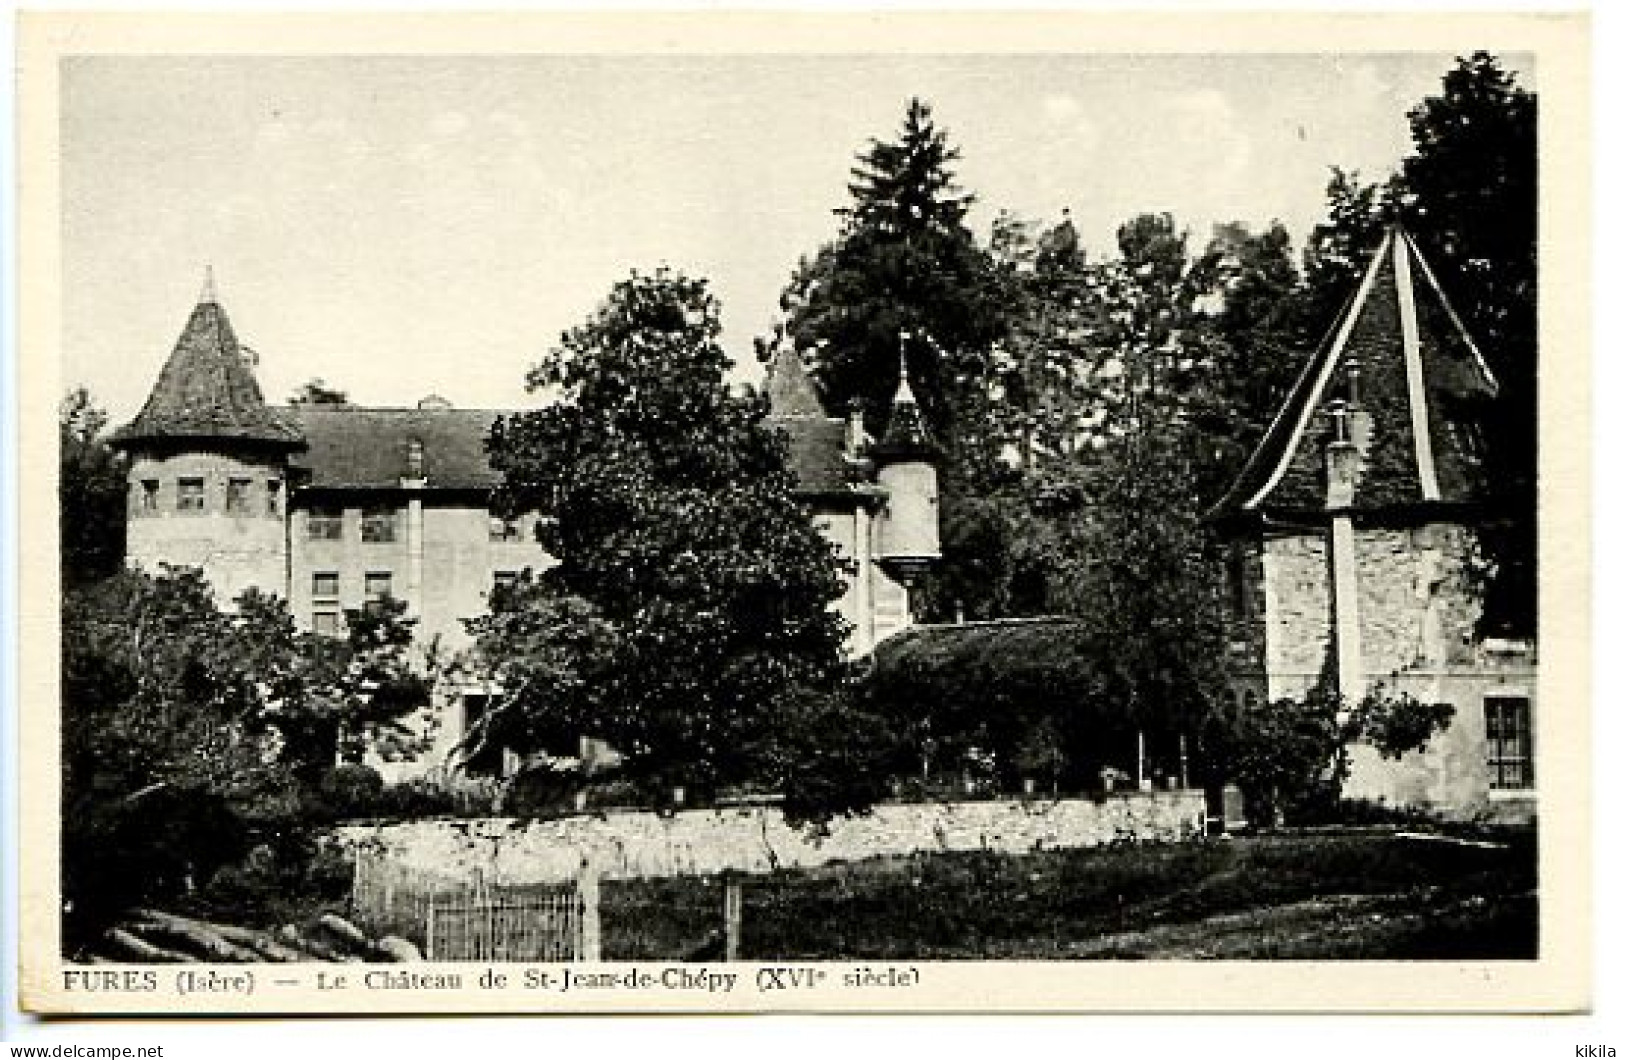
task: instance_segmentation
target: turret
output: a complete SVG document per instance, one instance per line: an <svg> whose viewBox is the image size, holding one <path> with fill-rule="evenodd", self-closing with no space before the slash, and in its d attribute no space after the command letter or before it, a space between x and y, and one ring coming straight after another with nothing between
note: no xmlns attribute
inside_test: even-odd
<svg viewBox="0 0 1625 1060"><path fill-rule="evenodd" d="M150 569L161 563L202 568L223 605L251 586L286 597L288 456L306 446L301 432L267 407L248 360L216 295L211 275L145 404L135 419L115 433L110 442L130 455L127 561Z"/></svg>
<svg viewBox="0 0 1625 1060"><path fill-rule="evenodd" d="M876 481L886 495L885 507L879 516L877 560L888 576L908 588L940 557L937 468L940 451L931 438L912 390L904 361L886 436L869 451L876 468Z"/></svg>

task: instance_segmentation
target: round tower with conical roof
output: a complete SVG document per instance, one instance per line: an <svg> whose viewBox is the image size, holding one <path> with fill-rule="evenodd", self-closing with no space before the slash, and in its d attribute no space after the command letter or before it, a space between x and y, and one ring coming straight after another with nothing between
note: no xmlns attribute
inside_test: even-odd
<svg viewBox="0 0 1625 1060"><path fill-rule="evenodd" d="M287 509L289 457L306 445L301 432L267 406L247 358L216 295L211 274L141 413L114 434L111 443L129 454L129 508L127 562L152 570L162 564L199 567L214 587L218 601L227 605L249 586L287 598Z"/></svg>
<svg viewBox="0 0 1625 1060"><path fill-rule="evenodd" d="M876 470L876 481L886 495L885 505L878 520L877 560L884 571L907 589L940 557L937 464L940 454L930 435L909 382L906 360L900 358L900 380L886 434L870 451Z"/></svg>

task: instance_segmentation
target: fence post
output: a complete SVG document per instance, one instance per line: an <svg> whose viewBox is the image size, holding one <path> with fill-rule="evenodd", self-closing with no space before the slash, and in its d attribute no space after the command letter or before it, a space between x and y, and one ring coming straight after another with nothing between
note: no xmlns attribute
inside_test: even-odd
<svg viewBox="0 0 1625 1060"><path fill-rule="evenodd" d="M599 901L600 895L598 874L590 859L583 856L577 880L577 897L579 904L579 945L576 960L594 962L601 961L601 931Z"/></svg>
<svg viewBox="0 0 1625 1060"><path fill-rule="evenodd" d="M725 875L724 908L724 960L730 962L738 962L742 929L742 887L739 875L731 872Z"/></svg>
<svg viewBox="0 0 1625 1060"><path fill-rule="evenodd" d="M435 960L435 919L436 903L435 896L431 894L428 899L425 932L425 958L431 961Z"/></svg>

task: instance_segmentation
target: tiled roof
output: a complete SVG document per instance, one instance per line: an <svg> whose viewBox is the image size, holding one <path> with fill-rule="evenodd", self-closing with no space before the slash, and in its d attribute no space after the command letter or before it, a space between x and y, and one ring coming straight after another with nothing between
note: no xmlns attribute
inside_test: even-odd
<svg viewBox="0 0 1625 1060"><path fill-rule="evenodd" d="M1389 232L1342 317L1304 368L1261 443L1212 515L1223 519L1250 512L1311 513L1326 509L1324 446L1332 431L1330 403L1349 397L1350 366L1359 366L1356 408L1370 417L1370 438L1351 506L1354 511L1374 512L1428 504L1466 504L1484 499L1482 427L1487 406L1498 390L1493 377L1409 236L1397 227Z"/></svg>
<svg viewBox="0 0 1625 1060"><path fill-rule="evenodd" d="M793 347L786 345L781 347L768 367L766 392L770 408L769 425L782 431L787 437L788 463L801 492L826 498L834 495L855 494L852 489L850 475L852 467L846 456L846 423L828 416L800 357Z"/></svg>
<svg viewBox="0 0 1625 1060"><path fill-rule="evenodd" d="M442 408L370 408L334 405L303 405L275 410L301 429L309 448L295 457L293 466L306 470L311 488L396 488L408 473L413 441L422 444L423 468L429 488L486 490L495 487L500 480L490 466L484 445L494 421L509 411ZM850 492L843 449L844 426L839 420L771 417L768 422L786 433L790 467L802 492L820 495Z"/></svg>
<svg viewBox="0 0 1625 1060"><path fill-rule="evenodd" d="M211 285L197 304L138 416L111 436L113 444L127 446L171 440L204 441L209 440L250 441L296 448L303 444L299 431L266 406L263 396L223 309L214 298Z"/></svg>
<svg viewBox="0 0 1625 1060"><path fill-rule="evenodd" d="M490 466L484 446L492 425L505 411L445 408L369 408L353 406L312 404L277 410L301 427L309 448L295 458L294 466L309 472L308 486L323 488L370 488L397 487L410 473L410 458L414 441L422 446L423 472L431 488L460 489L491 489L499 480Z"/></svg>
<svg viewBox="0 0 1625 1060"><path fill-rule="evenodd" d="M801 492L823 496L852 492L849 476L851 466L845 456L845 425L842 421L825 418L785 418L770 416L767 424L782 431L787 437L789 467Z"/></svg>
<svg viewBox="0 0 1625 1060"><path fill-rule="evenodd" d="M766 388L767 397L774 416L782 418L827 418L827 413L797 351L787 343L781 346L768 366Z"/></svg>

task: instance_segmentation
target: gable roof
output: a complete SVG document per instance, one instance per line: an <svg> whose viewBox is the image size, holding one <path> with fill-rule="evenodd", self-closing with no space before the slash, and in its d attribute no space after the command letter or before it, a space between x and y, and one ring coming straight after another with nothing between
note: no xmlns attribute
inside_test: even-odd
<svg viewBox="0 0 1625 1060"><path fill-rule="evenodd" d="M143 408L131 422L112 434L111 444L127 447L171 440L200 441L247 441L295 449L304 445L299 430L267 407L258 384L224 310L215 297L212 279L207 283Z"/></svg>
<svg viewBox="0 0 1625 1060"><path fill-rule="evenodd" d="M306 404L278 410L301 428L309 448L294 458L293 466L308 473L308 487L342 489L396 488L410 472L410 457L414 441L422 446L422 468L429 488L487 490L498 484L498 477L490 466L484 446L492 425L506 411L439 407L417 408L371 408L343 405Z"/></svg>
<svg viewBox="0 0 1625 1060"><path fill-rule="evenodd" d="M1357 291L1322 344L1302 370L1266 434L1211 517L1226 518L1251 513L1312 513L1326 510L1324 445L1331 432L1330 404L1350 398L1350 379L1358 378L1357 397L1350 409L1369 416L1370 434L1350 509L1369 512L1432 504L1468 504L1485 498L1482 423L1486 405L1499 391L1493 375L1410 236L1397 226L1389 230L1366 270Z"/></svg>
<svg viewBox="0 0 1625 1060"><path fill-rule="evenodd" d="M769 363L765 390L770 409L767 423L786 435L787 461L800 493L827 498L851 494L855 504L860 496L853 490L852 465L846 454L846 422L828 415L799 354L790 344L783 344Z"/></svg>

